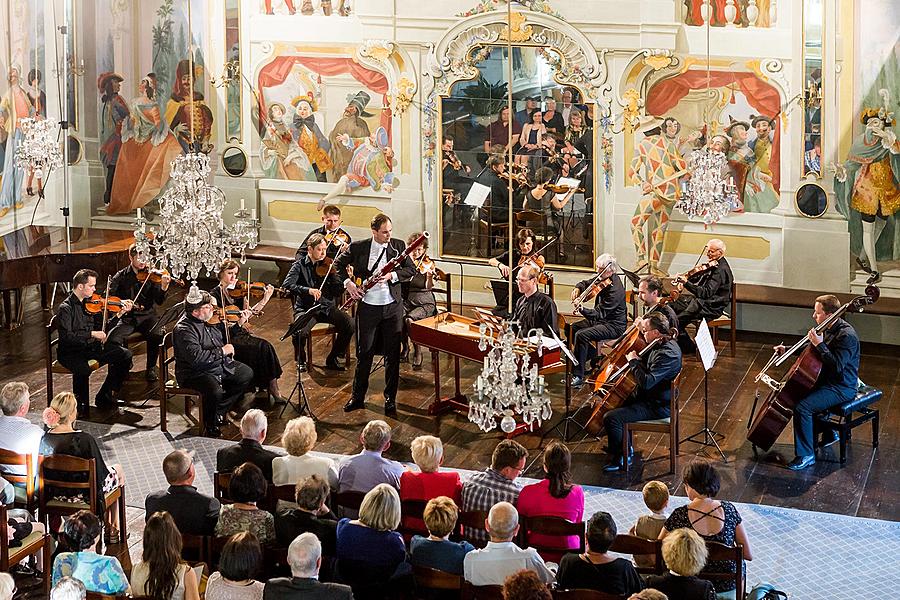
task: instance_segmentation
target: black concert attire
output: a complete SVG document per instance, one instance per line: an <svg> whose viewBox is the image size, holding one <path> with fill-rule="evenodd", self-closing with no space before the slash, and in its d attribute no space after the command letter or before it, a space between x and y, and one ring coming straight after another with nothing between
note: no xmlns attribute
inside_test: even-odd
<svg viewBox="0 0 900 600"><path fill-rule="evenodd" d="M203 397L204 417L207 428L216 430L216 416L224 416L230 406L248 390L253 379L253 371L249 366L223 354L223 335L220 327L209 325L190 314L185 314L176 324L173 334L173 342L175 357L175 374L178 385L199 391Z"/></svg>
<svg viewBox="0 0 900 600"><path fill-rule="evenodd" d="M315 325L320 322L332 324L336 328L337 336L326 362L333 362L337 357L345 355L353 334L353 323L350 317L338 307L344 290L335 265L323 287L322 283L325 278L316 273L316 266L307 253L295 261L281 286L293 295L294 318L310 309L318 303L319 307L306 325L292 338L298 363L306 363L306 339ZM309 289L321 289L322 295L317 302L309 293Z"/></svg>
<svg viewBox="0 0 900 600"><path fill-rule="evenodd" d="M404 301L404 307L407 318L413 321L419 320L437 314L436 298L431 290L427 285L427 275L418 272L412 277L401 284L401 288Z"/></svg>
<svg viewBox="0 0 900 600"><path fill-rule="evenodd" d="M504 317L508 317L508 279L493 280L503 283L502 285L491 288L494 293L496 306L491 310L495 314ZM500 263L508 266L513 273L513 278L515 278L515 272L523 255L516 247L512 252L512 260L510 260L510 252L506 251L494 258ZM517 286L515 281L513 281L512 288L512 304L513 310L522 295Z"/></svg>
<svg viewBox="0 0 900 600"><path fill-rule="evenodd" d="M484 205L489 211L491 223L496 224L508 223L509 217L509 190L508 183L504 182L493 169L488 168L477 178L477 182L490 188L491 191Z"/></svg>
<svg viewBox="0 0 900 600"><path fill-rule="evenodd" d="M309 232L297 250L295 256L295 261L307 255L307 240L313 235L317 233L326 236L330 233L326 231L325 224ZM340 250L341 244L333 242L335 241L332 237L332 242L327 245L326 252L326 257L334 258ZM337 231L345 235L348 243L352 242L352 238L349 234L343 227L339 227Z"/></svg>
<svg viewBox="0 0 900 600"><path fill-rule="evenodd" d="M842 319L837 319L834 324L824 332L824 340L812 350L818 354L823 366L814 390L794 408L794 435L796 455L802 457L814 455L813 422L813 415L836 405L850 400L855 396L858 383L858 371L860 360L860 345L857 333L849 323Z"/></svg>
<svg viewBox="0 0 900 600"><path fill-rule="evenodd" d="M253 335L242 326L236 323L229 325L220 323L220 327L229 326L230 340L235 350L234 359L252 368L253 374L252 386L258 389L268 389L270 384L271 380L280 378L283 371L276 351L273 346L268 340ZM234 299L228 294L223 294L222 286L216 286L209 292L216 300L219 307L234 305L240 307L244 306L243 299Z"/></svg>
<svg viewBox="0 0 900 600"><path fill-rule="evenodd" d="M669 304L658 304L644 312L643 318L647 318L654 312L661 314L665 319L670 329L677 330L678 326L678 319L675 312Z"/></svg>
<svg viewBox="0 0 900 600"><path fill-rule="evenodd" d="M92 369L87 362L94 359L101 365L109 364L107 376L95 399L97 407L110 406L113 402L112 394L118 392L132 367L132 352L118 344L103 344L91 336L91 331L100 331L103 316L89 314L82 303L75 294L71 293L61 304L57 311L56 321L59 337L57 352L57 358L60 364L73 373L73 391L76 397L79 413L89 409L89 379Z"/></svg>
<svg viewBox="0 0 900 600"><path fill-rule="evenodd" d="M611 562L595 564L585 559L582 554L571 552L566 554L561 558L557 575L557 588L569 590L580 589L591 589L613 595L623 595L635 593L644 588L640 577L631 561L625 558L617 558Z"/></svg>
<svg viewBox="0 0 900 600"><path fill-rule="evenodd" d="M522 295L517 301L514 308L513 319L517 321L520 335L525 337L531 329L541 329L544 336L552 338L551 332L558 334L558 327L557 308L555 303L548 295L536 290L531 296Z"/></svg>
<svg viewBox="0 0 900 600"><path fill-rule="evenodd" d="M264 448L260 442L254 439L242 438L237 444L219 449L216 454L216 471L221 472L232 472L244 463L249 462L260 468L267 482L271 482L273 470L272 460L282 455Z"/></svg>
<svg viewBox="0 0 900 600"><path fill-rule="evenodd" d="M557 110L554 113L553 117L548 120L546 118L546 112L542 113L543 121L549 133L555 133L558 135L563 135L566 129L566 125L564 121L562 113Z"/></svg>
<svg viewBox="0 0 900 600"><path fill-rule="evenodd" d="M141 333L146 340L147 346L146 368L155 367L163 337L156 326L158 318L153 306L163 305L166 298L166 292L162 290L161 286L148 281L146 283L139 281L133 267L129 265L112 276L109 295L132 300L134 304L133 308L121 317L109 333L108 342L125 347L127 338L136 331Z"/></svg>
<svg viewBox="0 0 900 600"><path fill-rule="evenodd" d="M395 400L399 382L399 363L404 317L404 310L400 282L411 278L417 272L413 262L408 256L394 272L390 282L376 285L358 301L356 315L357 347L357 361L350 403L361 406L365 401L374 354L380 353L384 356L385 372L385 385L384 394L387 406L392 404ZM336 259L335 268L347 284L348 278L347 267L352 266L354 275L364 281L371 275L378 272L389 261L405 250L405 242L393 238L386 244L378 244L371 238L351 243L349 251Z"/></svg>
<svg viewBox="0 0 900 600"><path fill-rule="evenodd" d="M193 485L170 485L167 489L149 494L145 500L145 520L155 512L166 511L170 513L176 525L181 533L196 535L214 535L215 526L218 520L220 509L220 502L215 498L202 494Z"/></svg>
<svg viewBox="0 0 900 600"><path fill-rule="evenodd" d="M627 326L627 313L624 284L618 275L612 274L610 284L601 290L596 296L593 309L583 305L580 311L585 318L572 324L570 328L570 335L578 363L575 367L574 375L583 379L587 362L597 354L595 342L616 339L624 333ZM591 285L594 280L593 276L576 284L575 291L580 294Z"/></svg>
<svg viewBox="0 0 900 600"><path fill-rule="evenodd" d="M467 174L464 164L460 161L461 169L456 169L451 161L447 157L447 152L443 150L443 160L448 161L442 170L442 181L441 185L442 189L451 189L460 196L460 199L464 199L472 185L473 181L471 177ZM458 155L454 155L458 161Z"/></svg>
<svg viewBox="0 0 900 600"><path fill-rule="evenodd" d="M682 293L672 305L679 322L679 342L683 350L693 351L692 343L685 331L685 327L690 323L704 319L709 320L719 317L730 306L733 275L727 260L723 257L718 260L717 266L706 270L692 277L683 285L688 294Z"/></svg>
<svg viewBox="0 0 900 600"><path fill-rule="evenodd" d="M621 457L624 425L630 422L668 418L670 415L671 383L682 370L682 353L676 341L664 337L642 357L629 362L637 385L634 393L628 399L624 406L610 411L604 416L604 424L608 437L608 452L614 460Z"/></svg>

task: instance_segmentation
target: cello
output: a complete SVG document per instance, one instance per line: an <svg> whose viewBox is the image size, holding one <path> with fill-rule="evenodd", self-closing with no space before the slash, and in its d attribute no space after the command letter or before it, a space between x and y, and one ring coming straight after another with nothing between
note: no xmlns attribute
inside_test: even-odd
<svg viewBox="0 0 900 600"><path fill-rule="evenodd" d="M747 438L753 445L767 451L772 447L791 419L797 404L812 392L819 377L823 366L820 356L809 342L808 338L804 337L780 356L776 352L755 378L757 382L762 381L773 388L749 425ZM865 306L872 304L880 298L880 289L872 283L865 288L865 295L856 297L842 306L814 329L815 333L822 334L845 312L862 312ZM772 366L779 366L802 347L803 351L780 382L766 375L766 371Z"/></svg>

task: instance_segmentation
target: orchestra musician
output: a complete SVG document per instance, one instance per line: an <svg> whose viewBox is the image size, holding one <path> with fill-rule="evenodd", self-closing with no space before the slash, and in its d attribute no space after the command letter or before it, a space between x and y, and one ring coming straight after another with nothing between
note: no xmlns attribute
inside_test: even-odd
<svg viewBox="0 0 900 600"><path fill-rule="evenodd" d="M234 356L236 360L249 366L253 372L253 386L257 389L265 389L275 402L285 402L280 392L278 381L282 374L281 363L273 346L268 340L251 334L244 326L252 316L260 314L274 292L274 286L265 285L262 298L251 307L246 292L238 295L238 299L231 295L237 287L238 279L239 263L232 259L226 259L221 264L217 274L219 285L209 291L219 307L238 306L242 311L237 323L221 323L222 328L229 327L229 338L235 349Z"/></svg>
<svg viewBox="0 0 900 600"><path fill-rule="evenodd" d="M533 329L541 329L544 336L552 337L551 333L558 334L557 306L551 297L538 290L538 277L541 270L536 266L528 264L519 269L516 278L517 289L521 294L514 306L513 320L517 321L520 335L525 336Z"/></svg>
<svg viewBox="0 0 900 600"><path fill-rule="evenodd" d="M61 304L57 311L56 321L59 337L57 356L59 363L73 373L73 391L77 400L77 418L82 419L89 417L89 377L93 369L90 363L95 360L100 365L109 364L107 376L95 398L96 408L108 408L115 405L115 398L132 366L132 352L118 344L106 344L107 334L98 326L99 314L89 314L83 303L95 294L97 273L89 269L82 269L76 272L72 280L72 292ZM130 307L130 301L125 301L121 311L127 312Z"/></svg>
<svg viewBox="0 0 900 600"><path fill-rule="evenodd" d="M595 265L597 275L579 282L573 290L571 298L575 305L576 312L585 318L570 325L570 336L578 362L575 366L571 385L577 388L583 385L586 367L591 359L596 356L595 342L601 341L614 340L624 333L627 325L627 314L624 285L618 274L618 263L612 255L605 253L596 258ZM578 299L592 285L601 288L590 293L596 292L593 310L585 305L585 301L578 303Z"/></svg>
<svg viewBox="0 0 900 600"><path fill-rule="evenodd" d="M677 316L679 324L679 332L678 343L684 353L693 353L697 348L684 329L688 324L703 319L711 320L721 316L731 301L733 274L725 257L726 245L721 239L712 239L707 243L706 254L709 266L715 261L715 267L706 268L683 282L683 288L690 293L681 293L672 306ZM682 285L680 279L676 276L675 281L676 285Z"/></svg>
<svg viewBox="0 0 900 600"><path fill-rule="evenodd" d="M468 192L472 184L471 173L471 168L467 165L463 164L454 151L454 140L450 137L444 135L442 146L442 188L447 189L451 189L461 197L464 197Z"/></svg>
<svg viewBox="0 0 900 600"><path fill-rule="evenodd" d="M677 343L670 337L669 323L661 313L655 311L641 321L640 331L648 345L658 339L657 344L640 356L634 350L626 355L636 385L634 393L629 397L624 406L611 410L604 415L604 425L608 438L608 453L611 461L602 469L607 472L614 472L624 468L624 458L622 454L622 444L625 424L643 420L663 419L670 417L671 383L682 370L682 353ZM631 461L630 452L627 460Z"/></svg>
<svg viewBox="0 0 900 600"><path fill-rule="evenodd" d="M484 206L489 206L491 223L495 224L509 222L509 184L500 178L499 173L504 172L505 160L503 155L493 154L487 158L486 168L477 179L478 183L487 186L491 191Z"/></svg>
<svg viewBox="0 0 900 600"><path fill-rule="evenodd" d="M508 279L510 275L510 269L514 270L525 260L532 256L535 248L535 234L530 228L521 228L516 234L516 243L511 256L508 250L496 257L489 259L488 264L497 267L504 279ZM494 312L500 314L507 310L505 298L495 298L497 305ZM516 286L513 290L513 307L521 296ZM534 260L543 260L538 254Z"/></svg>
<svg viewBox="0 0 900 600"><path fill-rule="evenodd" d="M130 265L117 272L111 279L110 295L133 301L133 307L122 316L108 334L108 343L115 344L127 348L126 339L137 330L143 335L147 343L145 376L148 381L158 381L157 357L163 337L156 325L159 319L153 307L165 303L167 291L171 282L171 276L166 272L162 272L159 285L148 280L140 281L138 274L143 273L149 278L148 265L142 261L134 244L129 247Z"/></svg>
<svg viewBox="0 0 900 600"><path fill-rule="evenodd" d="M364 281L371 275L377 273L389 261L405 250L405 243L392 237L392 221L387 215L379 213L371 221L372 238L353 242L347 252L338 257L335 267L343 281L345 290L354 298L360 300L356 310L357 361L351 398L344 406L344 411L349 412L364 407L373 357L379 351L383 354L385 368L384 409L386 414L396 414L396 397L399 381L399 360L404 318L400 281L407 280L415 274L415 265L408 256L397 270L382 276L377 284L364 294L353 280L353 275ZM348 271L352 267L352 276ZM376 347L378 339L381 345Z"/></svg>
<svg viewBox="0 0 900 600"><path fill-rule="evenodd" d="M811 328L807 336L822 362L822 369L813 391L794 407L794 431L795 457L786 467L792 470L802 470L815 463L813 415L852 399L856 395L860 357L860 344L858 335L854 328L842 318L838 318L822 335ZM818 326L842 307L838 298L830 294L817 297L814 306L813 318ZM774 348L780 354L784 353L786 347L779 345Z"/></svg>
<svg viewBox="0 0 900 600"><path fill-rule="evenodd" d="M323 234L314 232L306 239L307 253L295 261L281 286L293 295L294 317L309 310L315 305L319 305L318 309L300 331L292 337L298 367L301 372L307 370L306 339L317 322L330 323L335 327L337 335L330 353L326 359L325 368L342 372L345 368L338 363L338 358L345 356L353 334L353 323L349 316L338 308L343 292L343 286L334 267L325 267L327 275L320 273L322 266L327 264L326 257L328 245Z"/></svg>
<svg viewBox="0 0 900 600"><path fill-rule="evenodd" d="M538 148L532 154L528 162L529 169L533 172L545 167L551 169L555 177L559 176L561 172L561 156L557 149L561 146L559 135L554 133L547 133L542 138Z"/></svg>
<svg viewBox="0 0 900 600"><path fill-rule="evenodd" d="M535 187L527 192L523 203L523 209L535 211L549 216L550 229L546 232L557 238L557 242L562 248L563 216L563 208L576 192L576 188L571 188L565 194L557 194L546 188L555 177L553 170L547 167L542 167L535 172ZM565 253L560 250L560 260L565 260Z"/></svg>
<svg viewBox="0 0 900 600"><path fill-rule="evenodd" d="M418 246L411 252L410 257L416 266L416 273L407 281L402 283L402 291L404 300L405 318L405 324L403 340L404 348L402 355L408 354L409 340L408 336L409 324L414 321L433 316L437 314L437 303L432 290L437 269L434 261L427 256L428 239ZM423 362L423 357L419 345L413 342L413 352L412 365L414 370L421 370ZM407 237L407 245L412 243L421 236L421 232L416 232Z"/></svg>
<svg viewBox="0 0 900 600"><path fill-rule="evenodd" d="M234 359L235 346L224 342L222 331L219 327L208 324L215 311L211 295L192 286L185 300L185 313L176 324L173 333L173 342L175 361L175 374L178 385L196 390L202 394L205 429L205 435L218 438L221 434L220 427L225 421L225 416L230 406L240 399L248 389L253 379L253 371L249 366Z"/></svg>
<svg viewBox="0 0 900 600"><path fill-rule="evenodd" d="M665 316L671 330L678 331L678 319L673 309L668 304L659 303L664 290L662 279L654 275L649 275L642 278L639 283L638 290L639 297L644 306L645 312L642 318L646 318L652 313L657 312Z"/></svg>
<svg viewBox="0 0 900 600"><path fill-rule="evenodd" d="M307 255L309 238L315 234L319 234L323 235L328 243L326 247L326 255L333 259L344 245L352 242L352 238L341 226L341 209L335 205L330 204L323 207L321 218L323 225L311 231L301 244L295 255L295 260L299 260Z"/></svg>

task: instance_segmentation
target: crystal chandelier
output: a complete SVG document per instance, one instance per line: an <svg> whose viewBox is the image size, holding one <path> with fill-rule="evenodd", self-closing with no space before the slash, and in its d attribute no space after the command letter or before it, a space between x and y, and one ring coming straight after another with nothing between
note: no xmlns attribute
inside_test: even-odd
<svg viewBox="0 0 900 600"><path fill-rule="evenodd" d="M160 227L147 229L148 223L139 209L134 232L138 253L149 261L150 257L175 274L186 273L189 279L196 280L203 269L209 275L215 272L222 261L238 252L243 263L246 259L244 250L256 247L258 240L258 223L255 209L247 211L242 200L240 210L234 214L236 221L232 227L226 226L223 216L226 200L223 191L207 182L210 173L209 158L206 154L194 152L176 157L172 164L170 186L160 200Z"/></svg>
<svg viewBox="0 0 900 600"><path fill-rule="evenodd" d="M691 219L701 220L707 225L714 224L739 206L736 187L730 174L727 160L724 153L707 146L691 153L687 159L687 169L690 173L690 179L682 182L682 194L675 207Z"/></svg>
<svg viewBox="0 0 900 600"><path fill-rule="evenodd" d="M550 418L552 412L549 399L544 398L544 376L538 374L538 364L533 364L525 346L517 339L510 322L503 321L499 328L482 321L479 330L479 350L486 351L483 368L476 381L477 400L470 401L468 419L487 433L497 426L497 417L501 417L500 429L508 434L517 427L514 414L518 413L525 425L532 429L535 423L539 426L545 420ZM536 329L528 332L529 337L535 334L539 355L542 351L541 331Z"/></svg>
<svg viewBox="0 0 900 600"><path fill-rule="evenodd" d="M44 182L52 170L63 167L63 158L61 149L58 143L55 128L56 123L48 119L25 118L21 120L21 125L23 137L16 146L15 155L16 166L31 173L38 179Z"/></svg>

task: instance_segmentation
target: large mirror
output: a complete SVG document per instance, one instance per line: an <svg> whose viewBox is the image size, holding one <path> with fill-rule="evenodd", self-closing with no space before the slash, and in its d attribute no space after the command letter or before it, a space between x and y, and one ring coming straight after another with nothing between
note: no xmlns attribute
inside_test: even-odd
<svg viewBox="0 0 900 600"><path fill-rule="evenodd" d="M822 130L821 102L822 96L823 32L823 0L803 0L803 53L804 85L803 105L804 109L803 144L803 160L802 175L821 178Z"/></svg>
<svg viewBox="0 0 900 600"><path fill-rule="evenodd" d="M510 209L513 216L513 238L524 227L535 233L535 244L550 265L590 269L594 260L593 192L595 183L592 162L594 154L593 103L582 103L582 90L556 82L554 65L562 62L554 50L531 46L481 46L470 49L478 77L455 83L441 100L440 178L441 202L441 255L487 260L505 252L508 247ZM512 91L513 107L509 106L508 92ZM511 166L508 159L511 142L513 157Z"/></svg>
<svg viewBox="0 0 900 600"><path fill-rule="evenodd" d="M242 141L241 112L241 96L242 90L240 54L240 5L239 0L225 0L226 72L228 76L226 87L226 139L236 138L238 142Z"/></svg>

